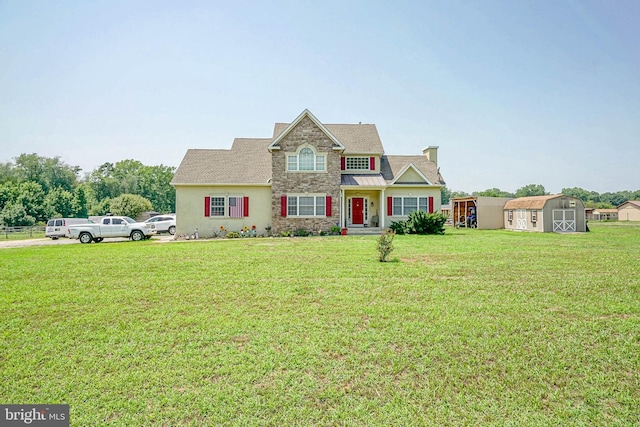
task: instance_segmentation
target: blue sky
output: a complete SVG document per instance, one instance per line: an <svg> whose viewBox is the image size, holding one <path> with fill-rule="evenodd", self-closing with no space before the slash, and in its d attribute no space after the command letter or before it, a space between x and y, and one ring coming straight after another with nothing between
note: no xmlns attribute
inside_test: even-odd
<svg viewBox="0 0 640 427"><path fill-rule="evenodd" d="M178 165L188 148L229 148L234 137L271 137L274 123L292 121L307 107L323 123L376 123L387 154L420 154L425 146L439 145L439 165L450 190L473 192L496 187L510 192L529 184L542 184L552 194L573 186L599 192L640 189L640 177L640 1L340 1L187 1L181 2L147 1L0 1L0 162L11 161L22 152L57 157L88 172L101 164L132 158L149 165Z"/></svg>

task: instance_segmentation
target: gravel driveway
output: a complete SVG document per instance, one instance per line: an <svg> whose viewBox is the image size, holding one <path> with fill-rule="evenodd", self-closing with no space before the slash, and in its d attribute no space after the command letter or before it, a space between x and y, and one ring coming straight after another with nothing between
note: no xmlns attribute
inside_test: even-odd
<svg viewBox="0 0 640 427"><path fill-rule="evenodd" d="M5 248L39 246L57 245L80 244L79 240L63 238L57 240L53 240L49 238L42 238L38 239L12 240L4 240L0 239L0 249ZM166 242L174 240L174 236L162 234L164 235L155 235L151 240L161 242ZM126 238L109 238L99 244L104 244L122 242L130 241Z"/></svg>

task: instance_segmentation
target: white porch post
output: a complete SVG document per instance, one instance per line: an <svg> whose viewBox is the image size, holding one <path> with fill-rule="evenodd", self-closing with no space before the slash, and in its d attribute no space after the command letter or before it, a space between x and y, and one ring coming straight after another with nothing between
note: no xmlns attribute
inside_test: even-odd
<svg viewBox="0 0 640 427"><path fill-rule="evenodd" d="M381 194L381 200L379 204L380 216L379 214L380 220L380 227L384 229L385 227L386 206L385 203L385 191L386 190L382 189Z"/></svg>
<svg viewBox="0 0 640 427"><path fill-rule="evenodd" d="M345 216L345 202L346 204L345 196L345 190L341 189L340 211L340 227L346 227Z"/></svg>

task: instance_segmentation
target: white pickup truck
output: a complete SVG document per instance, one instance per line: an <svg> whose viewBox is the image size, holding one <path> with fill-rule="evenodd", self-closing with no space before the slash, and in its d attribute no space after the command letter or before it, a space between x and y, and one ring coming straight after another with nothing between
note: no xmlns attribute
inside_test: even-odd
<svg viewBox="0 0 640 427"><path fill-rule="evenodd" d="M138 241L150 238L157 233L154 225L136 221L126 216L105 216L98 223L88 224L69 225L68 234L71 239L79 239L81 243L101 242L105 238L127 237L134 241Z"/></svg>

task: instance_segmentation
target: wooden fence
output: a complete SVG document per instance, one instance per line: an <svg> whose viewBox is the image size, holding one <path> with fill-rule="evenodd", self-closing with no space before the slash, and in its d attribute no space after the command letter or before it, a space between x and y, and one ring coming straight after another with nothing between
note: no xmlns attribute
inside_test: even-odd
<svg viewBox="0 0 640 427"><path fill-rule="evenodd" d="M0 231L2 238L7 239L16 239L43 238L45 237L45 226L18 226L16 227L0 227Z"/></svg>

